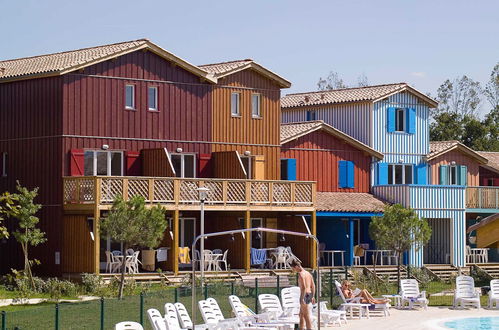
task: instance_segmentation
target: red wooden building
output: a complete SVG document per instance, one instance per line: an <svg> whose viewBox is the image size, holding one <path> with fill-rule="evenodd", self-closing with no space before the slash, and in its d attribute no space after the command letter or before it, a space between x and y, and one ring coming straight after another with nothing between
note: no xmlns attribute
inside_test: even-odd
<svg viewBox="0 0 499 330"><path fill-rule="evenodd" d="M368 225L371 216L382 214L384 203L370 194L370 169L374 161L383 159L383 155L361 142L327 124L322 121L309 121L305 122L281 124L281 151L283 174L298 180L309 180L317 182L317 226L318 238L325 246L324 263L338 265L338 262L350 265L353 263L353 251L355 245L374 245L368 234ZM328 251L337 251L328 255Z"/></svg>
<svg viewBox="0 0 499 330"><path fill-rule="evenodd" d="M232 106L230 98L218 104L213 96L217 89L233 90L234 84L225 84L224 79L242 80L235 72L225 73L228 78L220 79L214 73L191 64L145 39L132 41L28 58L0 61L0 152L2 156L0 191L13 191L17 179L26 187L40 187L41 227L49 241L32 252L42 263L37 271L52 274L87 272L98 272L105 260L105 251L115 248L117 244L99 236L97 223L106 213L114 196L119 193L125 196L142 195L151 203L161 203L168 210L171 226L163 244L170 246L167 270L178 271L178 247L189 245L199 228L199 208L196 189L202 185L210 188L208 211L207 231L217 231L223 217L233 218L233 226L250 226L252 215L274 219L275 226L291 227L294 221L278 221L283 211L288 216L298 212L313 213L314 183L268 181L279 177L279 159L266 156L264 149L279 139L279 123L266 118L280 118L280 89L291 85L287 81L251 61L238 69L239 75L253 75L238 89L251 90L259 96L237 106L243 111L238 121L253 133L238 137L216 134L214 127L225 126L219 117L215 126L212 119L223 112L229 119ZM18 266L19 249L12 240L2 243L2 271ZM252 246L248 238L238 240L232 248L233 266L249 269L249 258L239 258ZM249 108L258 107L260 118L248 116ZM269 131L275 133L262 142L256 138ZM235 167L247 175L243 177L230 174ZM201 178L239 178L243 180L218 180ZM270 85L273 90L271 97L264 93ZM283 189L274 192L270 187L275 186Z"/></svg>

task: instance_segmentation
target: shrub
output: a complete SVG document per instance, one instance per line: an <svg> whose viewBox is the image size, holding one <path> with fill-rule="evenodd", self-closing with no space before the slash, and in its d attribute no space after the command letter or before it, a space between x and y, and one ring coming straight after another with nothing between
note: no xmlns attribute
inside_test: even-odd
<svg viewBox="0 0 499 330"><path fill-rule="evenodd" d="M96 294L100 292L102 287L102 281L101 277L95 274L91 273L83 273L81 282L82 286L83 289L86 294Z"/></svg>
<svg viewBox="0 0 499 330"><path fill-rule="evenodd" d="M410 270L410 275L414 278L420 282L421 287L425 288L432 281L432 277L423 268L411 267Z"/></svg>
<svg viewBox="0 0 499 330"><path fill-rule="evenodd" d="M60 300L61 297L66 296L76 296L78 293L78 289L77 285L70 281L64 280L59 280L56 278L49 278L45 283L44 292L49 294L50 298L56 301Z"/></svg>
<svg viewBox="0 0 499 330"><path fill-rule="evenodd" d="M470 272L470 276L474 278L475 284L477 286L485 286L489 285L490 281L492 278L490 275L481 269L477 267L472 267Z"/></svg>

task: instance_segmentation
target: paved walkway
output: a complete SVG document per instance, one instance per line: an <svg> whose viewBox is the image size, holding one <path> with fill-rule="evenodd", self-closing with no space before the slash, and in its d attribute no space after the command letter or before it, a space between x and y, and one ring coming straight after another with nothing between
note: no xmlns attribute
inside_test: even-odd
<svg viewBox="0 0 499 330"><path fill-rule="evenodd" d="M377 316L373 316L369 319L359 319L348 320L347 325L331 327L325 329L354 329L363 330L384 329L388 330L392 329L401 330L444 329L438 326L440 320L448 318L473 317L490 316L499 316L499 310L476 309L462 310L454 310L447 307L430 307L426 310L399 310L392 308L390 311L391 315L387 317Z"/></svg>

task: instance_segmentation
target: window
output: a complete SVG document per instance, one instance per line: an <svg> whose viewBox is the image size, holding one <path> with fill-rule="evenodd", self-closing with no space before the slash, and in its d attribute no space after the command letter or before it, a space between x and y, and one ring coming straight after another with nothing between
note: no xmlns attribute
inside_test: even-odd
<svg viewBox="0 0 499 330"><path fill-rule="evenodd" d="M240 93L231 93L231 115L234 116L240 116Z"/></svg>
<svg viewBox="0 0 499 330"><path fill-rule="evenodd" d="M128 109L135 109L135 86L133 85L126 85L125 90L125 108Z"/></svg>
<svg viewBox="0 0 499 330"><path fill-rule="evenodd" d="M395 164L389 164L388 167L388 184L413 184L413 170L412 165Z"/></svg>
<svg viewBox="0 0 499 330"><path fill-rule="evenodd" d="M5 152L3 152L2 155L2 162L1 167L2 165L2 169L1 173L3 177L7 177L7 168L8 154Z"/></svg>
<svg viewBox="0 0 499 330"><path fill-rule="evenodd" d="M88 150L84 152L84 176L94 176L98 175L107 176L119 176L123 175L123 153L120 151L106 151Z"/></svg>
<svg viewBox="0 0 499 330"><path fill-rule="evenodd" d="M251 179L252 178L251 165L251 156L240 156L241 161L244 169L245 169L246 173L247 179Z"/></svg>
<svg viewBox="0 0 499 330"><path fill-rule="evenodd" d="M194 178L196 173L195 162L195 154L178 154L172 153L170 157L171 158L171 162L175 171L176 177L189 178Z"/></svg>
<svg viewBox="0 0 499 330"><path fill-rule="evenodd" d="M252 94L252 117L256 117L257 118L261 117L261 95L259 94Z"/></svg>
<svg viewBox="0 0 499 330"><path fill-rule="evenodd" d="M486 181L486 186L494 186L494 179L492 178L487 178Z"/></svg>
<svg viewBox="0 0 499 330"><path fill-rule="evenodd" d="M306 120L309 121L315 121L316 119L316 111L307 111L306 116Z"/></svg>
<svg viewBox="0 0 499 330"><path fill-rule="evenodd" d="M405 109L401 108L397 108L396 111L396 123L395 131L400 132L404 132L405 130Z"/></svg>
<svg viewBox="0 0 499 330"><path fill-rule="evenodd" d="M158 109L158 91L157 87L148 87L148 109L152 111L157 111Z"/></svg>
<svg viewBox="0 0 499 330"><path fill-rule="evenodd" d="M449 169L449 185L456 185L458 184L457 173L457 166L450 166Z"/></svg>

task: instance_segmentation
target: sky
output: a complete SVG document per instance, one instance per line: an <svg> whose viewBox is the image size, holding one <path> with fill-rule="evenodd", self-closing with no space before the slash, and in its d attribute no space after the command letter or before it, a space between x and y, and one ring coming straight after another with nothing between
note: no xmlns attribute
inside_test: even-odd
<svg viewBox="0 0 499 330"><path fill-rule="evenodd" d="M483 83L487 81L495 64L499 62L499 0L455 0L451 1L403 0L328 1L260 0L247 1L229 0L170 1L166 0L79 0L0 0L0 60L30 56L143 38L147 38L167 50L194 64L201 64L250 58L292 82L293 86L282 94L317 90L318 77L326 77L330 71L336 71L347 84L355 85L359 75L365 74L370 84L407 82L423 92L435 95L438 87L444 80L466 75Z"/></svg>

